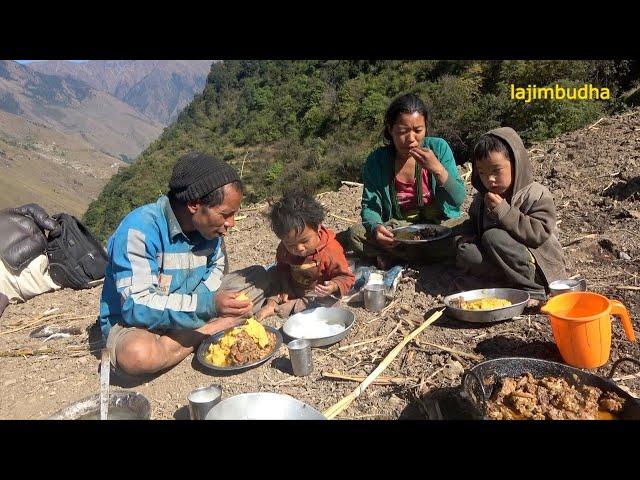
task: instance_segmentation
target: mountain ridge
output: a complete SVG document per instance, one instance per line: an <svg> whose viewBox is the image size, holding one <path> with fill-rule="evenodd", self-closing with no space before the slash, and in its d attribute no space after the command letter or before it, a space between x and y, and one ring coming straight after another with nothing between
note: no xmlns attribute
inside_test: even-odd
<svg viewBox="0 0 640 480"><path fill-rule="evenodd" d="M83 81L95 89L107 92L150 118L164 125L170 124L197 93L202 91L213 60L138 60L92 61L77 63L65 61L52 60L31 63L27 66L32 70L62 78L71 78ZM172 89L165 87L173 83L177 84L177 88Z"/></svg>

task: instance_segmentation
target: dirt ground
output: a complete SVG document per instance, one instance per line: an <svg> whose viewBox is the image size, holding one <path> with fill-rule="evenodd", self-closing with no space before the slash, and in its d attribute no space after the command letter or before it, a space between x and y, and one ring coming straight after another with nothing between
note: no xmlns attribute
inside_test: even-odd
<svg viewBox="0 0 640 480"><path fill-rule="evenodd" d="M586 277L589 289L620 301L629 309L636 334L640 336L640 110L635 110L535 146L530 151L536 179L548 187L554 195L558 213L560 241L565 248L569 274ZM291 373L285 346L270 362L234 376L214 376L201 369L193 355L174 368L148 382L128 387L112 386L116 390L133 389L145 395L152 403L151 419L188 419L186 395L195 387L220 382L226 397L241 393L265 391L288 394L323 411L348 394L359 383L325 378L323 372L365 377L371 372L392 348L442 304L442 297L454 292L451 282L457 273L442 266L417 266L406 271L393 302L382 314L370 314L359 306L349 307L356 316L355 326L341 343L313 351L314 371L309 377L295 377ZM0 321L0 419L45 419L66 405L99 392L98 364L101 342L95 323L101 288L82 291L63 290L38 297L24 304L9 306ZM463 370L486 359L508 356L522 356L561 361L546 315L533 314L484 327L449 319L444 315L407 346L381 376L395 378L382 385L372 384L338 419L425 419L421 398L425 393L459 384ZM232 269L273 261L277 240L267 225L266 206L257 205L242 210L236 228L226 240ZM359 217L361 188L344 186L338 191L318 195L328 211L326 225L340 232ZM606 375L614 361L625 356L639 358L640 346L627 340L618 320L614 320L611 359L594 373ZM45 323L38 317L55 308L46 323L58 327L79 327L79 333L66 338L30 338L29 333ZM617 374L618 384L636 396L640 395L640 378L627 378L638 369L624 365ZM279 326L285 321L274 317L268 322ZM450 353L430 344L445 346L459 353ZM378 341L354 345L379 336Z"/></svg>

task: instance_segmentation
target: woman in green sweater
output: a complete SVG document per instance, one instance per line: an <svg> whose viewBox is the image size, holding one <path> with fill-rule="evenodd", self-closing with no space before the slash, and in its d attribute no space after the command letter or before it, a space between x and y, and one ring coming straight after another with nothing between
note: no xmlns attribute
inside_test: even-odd
<svg viewBox="0 0 640 480"><path fill-rule="evenodd" d="M463 220L460 209L466 195L464 183L458 172L451 148L444 139L427 136L428 112L422 100L414 94L405 94L395 99L387 109L383 134L385 146L374 150L368 157L363 168L362 223L351 227L348 232L351 249L359 256L377 258L380 268L386 268L392 258L411 262L426 263L455 258L453 235L446 239L418 245L399 244L390 230L399 226L418 223L432 223L456 228Z"/></svg>

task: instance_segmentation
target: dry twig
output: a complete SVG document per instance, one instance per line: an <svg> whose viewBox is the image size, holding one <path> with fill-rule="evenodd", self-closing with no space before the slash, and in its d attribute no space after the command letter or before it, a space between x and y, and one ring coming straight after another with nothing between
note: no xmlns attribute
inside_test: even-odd
<svg viewBox="0 0 640 480"><path fill-rule="evenodd" d="M371 339L346 345L338 348L339 351L350 349L359 346L375 342L384 338L384 336L378 336Z"/></svg>
<svg viewBox="0 0 640 480"><path fill-rule="evenodd" d="M89 318L94 318L96 315L74 316L74 314L66 313L68 314L61 314L53 315L45 317L39 317L34 321L11 330L7 330L0 332L0 336L19 331L47 322L52 323L56 323L62 321L68 321L84 319ZM68 317L69 314L72 317Z"/></svg>
<svg viewBox="0 0 640 480"><path fill-rule="evenodd" d="M478 355L464 352L447 347L437 344L425 341L424 340L420 341L416 340L415 343L417 346L421 346L423 344L431 346L453 354L459 355L461 357L468 358L476 361L480 361L484 358ZM424 349L421 351L425 351Z"/></svg>
<svg viewBox="0 0 640 480"><path fill-rule="evenodd" d="M598 233L594 233L586 235L574 239L562 245L563 249L569 246L579 242L586 239L593 238L597 237Z"/></svg>
<svg viewBox="0 0 640 480"><path fill-rule="evenodd" d="M416 377L379 377L370 384L379 385L403 385L410 382L416 382L420 379ZM324 378L357 382L362 382L366 377L358 375L351 375L336 373L322 372L322 377Z"/></svg>
<svg viewBox="0 0 640 480"><path fill-rule="evenodd" d="M328 213L328 215L343 221L354 224L359 222L356 220L350 219L348 218L333 214L334 213Z"/></svg>

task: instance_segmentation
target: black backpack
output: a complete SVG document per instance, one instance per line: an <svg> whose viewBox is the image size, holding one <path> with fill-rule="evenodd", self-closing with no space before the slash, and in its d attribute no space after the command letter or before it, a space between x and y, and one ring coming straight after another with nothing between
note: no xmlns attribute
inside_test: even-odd
<svg viewBox="0 0 640 480"><path fill-rule="evenodd" d="M49 262L49 273L54 282L61 286L76 289L81 289L93 287L104 277L108 259L106 252L102 246L85 226L76 217L63 213L52 215L57 224L56 229L50 231L48 236L47 251Z"/></svg>

